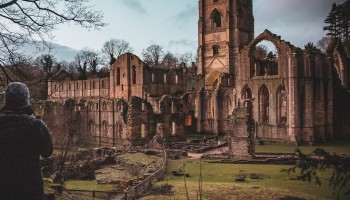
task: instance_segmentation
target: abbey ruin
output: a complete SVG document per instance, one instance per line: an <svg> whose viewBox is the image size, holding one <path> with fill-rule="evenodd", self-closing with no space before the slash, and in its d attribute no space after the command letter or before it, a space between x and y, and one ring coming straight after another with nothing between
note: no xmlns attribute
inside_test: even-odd
<svg viewBox="0 0 350 200"><path fill-rule="evenodd" d="M198 66L187 67L182 65L166 69L146 65L138 56L128 53L118 57L110 69L110 76L106 78L91 78L87 80L76 80L69 74L62 70L50 79L48 86L48 100L43 117L51 131L55 142L59 143L68 135L76 141L81 140L98 145L136 144L147 144L157 135L161 140L177 140L187 133L229 134L229 120L233 111L240 103L246 107L255 138L281 139L295 144L320 142L350 136L350 95L349 91L350 83L349 57L340 41L333 40L325 54L305 51L293 45L267 30L254 37L254 21L252 0L199 0L198 39ZM262 41L271 41L277 50L276 57L269 59L258 59L254 53L257 46Z"/></svg>

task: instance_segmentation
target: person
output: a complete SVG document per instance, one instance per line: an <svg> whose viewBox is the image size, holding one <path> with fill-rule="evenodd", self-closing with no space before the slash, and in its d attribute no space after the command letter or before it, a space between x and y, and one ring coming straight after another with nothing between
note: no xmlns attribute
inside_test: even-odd
<svg viewBox="0 0 350 200"><path fill-rule="evenodd" d="M203 140L205 145L206 145L207 141L207 138L204 136Z"/></svg>
<svg viewBox="0 0 350 200"><path fill-rule="evenodd" d="M36 119L30 105L30 96L28 87L24 84L20 82L12 82L6 87L4 97L5 106L0 111L0 199L5 200L19 200L23 199L30 200L40 200L44 199L43 182L39 164L40 156L47 158L53 153L53 146L51 138L46 125L42 120Z"/></svg>

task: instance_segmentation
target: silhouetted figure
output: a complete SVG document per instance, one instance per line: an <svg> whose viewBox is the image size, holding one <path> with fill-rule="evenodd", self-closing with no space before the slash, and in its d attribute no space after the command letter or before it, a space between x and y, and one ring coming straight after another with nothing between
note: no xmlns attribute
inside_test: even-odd
<svg viewBox="0 0 350 200"><path fill-rule="evenodd" d="M203 139L204 144L206 145L207 142L207 138L205 136Z"/></svg>
<svg viewBox="0 0 350 200"><path fill-rule="evenodd" d="M12 82L5 88L5 105L2 109L0 115L0 199L9 200L20 200L24 199L33 200L42 200L44 195L43 188L43 181L39 164L40 156L45 157L49 157L53 151L52 141L46 125L42 120L35 118L33 111L30 106L30 100L29 89L25 84L18 82Z"/></svg>

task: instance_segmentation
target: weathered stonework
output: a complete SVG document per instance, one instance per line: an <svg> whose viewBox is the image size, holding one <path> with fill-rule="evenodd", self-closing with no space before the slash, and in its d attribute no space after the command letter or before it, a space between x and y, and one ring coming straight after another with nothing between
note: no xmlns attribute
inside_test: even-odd
<svg viewBox="0 0 350 200"><path fill-rule="evenodd" d="M230 117L229 122L229 149L233 159L236 160L251 160L254 156L255 152L254 141L254 136L252 132L252 127L254 124L249 120L247 110L244 106L238 105L233 111Z"/></svg>
<svg viewBox="0 0 350 200"><path fill-rule="evenodd" d="M99 145L135 144L147 144L157 133L157 124L162 124L162 134L165 140L177 140L187 133L231 134L229 122L230 116L240 100L247 111L254 128L254 137L284 140L294 144L321 142L338 137L350 137L350 117L349 94L350 82L349 58L341 42L337 40L332 41L326 53L322 54L300 49L267 30L254 38L254 21L252 0L237 1L225 0L216 1L208 0L199 0L198 45L198 66L186 67L182 65L166 69L148 66L135 55L128 53L121 55L111 67L110 77L84 80L75 80L66 71L61 71L51 78L48 85L48 105L53 106L53 102L61 102L61 107L48 110L44 117L54 133L66 131L65 124L64 120L72 118L80 127L77 134L83 139ZM256 57L254 53L257 46L262 41L270 41L277 49L276 56L269 60L262 60ZM67 99L74 99L72 108L62 106Z"/></svg>

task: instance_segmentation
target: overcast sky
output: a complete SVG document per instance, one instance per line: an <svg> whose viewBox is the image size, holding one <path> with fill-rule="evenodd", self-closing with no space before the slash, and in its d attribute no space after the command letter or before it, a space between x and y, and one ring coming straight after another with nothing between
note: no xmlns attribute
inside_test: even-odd
<svg viewBox="0 0 350 200"><path fill-rule="evenodd" d="M109 25L98 31L94 30L87 30L79 28L75 24L61 26L54 32L55 38L53 42L79 50L86 47L96 50L100 50L104 42L112 38L117 39L126 39L134 49L134 53L141 57L142 50L153 44L158 44L162 46L165 51L169 51L180 54L189 51L196 51L197 45L198 0L92 0L91 3L96 9L104 12L105 20ZM316 44L319 39L326 34L322 30L325 18L329 13L332 3L341 3L346 0L253 0L255 23L255 37L267 29L280 36L283 40L290 41L294 46L302 47L310 41Z"/></svg>

